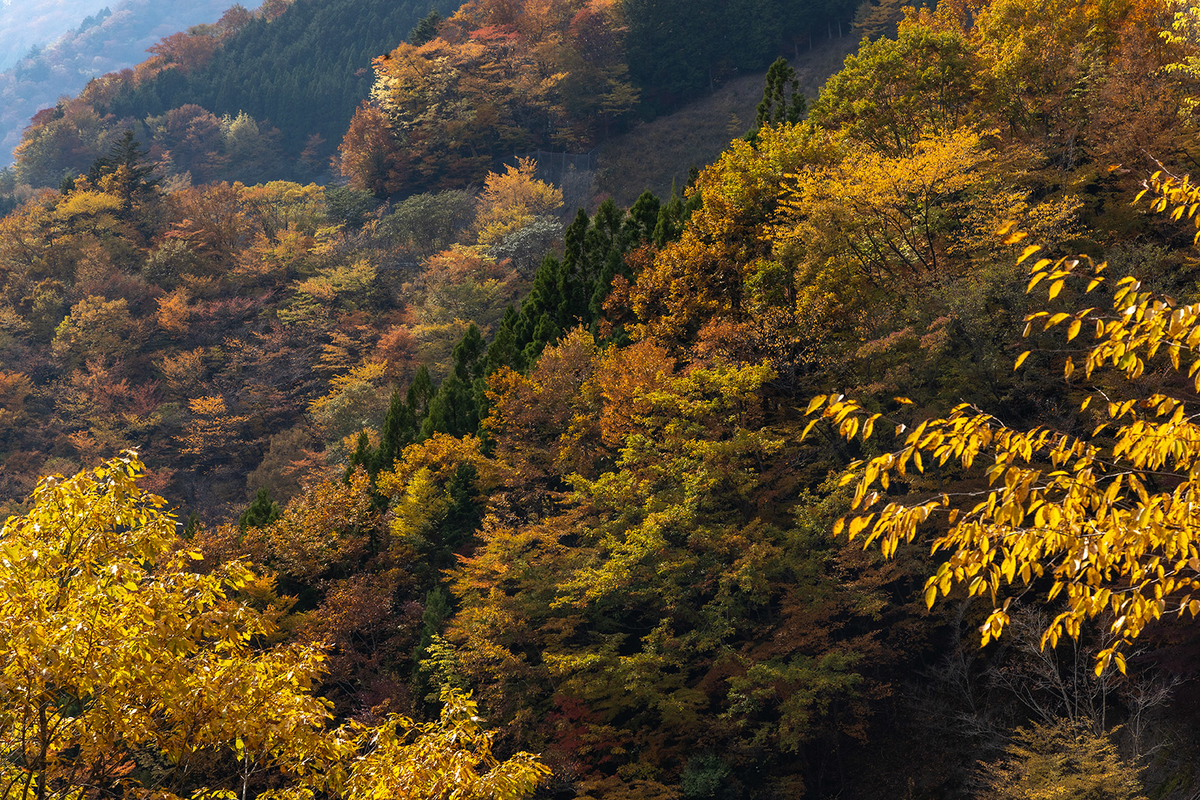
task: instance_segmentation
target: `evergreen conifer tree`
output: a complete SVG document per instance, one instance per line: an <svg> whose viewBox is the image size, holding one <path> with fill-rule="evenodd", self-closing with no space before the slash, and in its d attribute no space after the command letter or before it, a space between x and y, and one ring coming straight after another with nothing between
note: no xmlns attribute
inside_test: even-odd
<svg viewBox="0 0 1200 800"><path fill-rule="evenodd" d="M794 69L790 66L785 58L780 57L768 69L763 97L757 107L756 129L760 129L766 125L777 125L785 122L794 124L802 119L806 111L806 99L799 86L799 81Z"/></svg>
<svg viewBox="0 0 1200 800"><path fill-rule="evenodd" d="M374 474L390 469L405 446L415 439L416 427L414 413L396 388L392 393L387 414L383 426L380 445L375 452L370 471Z"/></svg>
<svg viewBox="0 0 1200 800"><path fill-rule="evenodd" d="M431 10L426 16L421 19L413 29L408 38L409 43L415 46L419 46L437 37L440 24L443 19L441 14L436 10Z"/></svg>
<svg viewBox="0 0 1200 800"><path fill-rule="evenodd" d="M242 531L252 528L263 527L277 520L282 516L282 512L278 504L271 499L268 489L264 488L259 488L256 493L255 498L245 511L239 516L239 526Z"/></svg>
<svg viewBox="0 0 1200 800"><path fill-rule="evenodd" d="M452 373L444 380L429 403L429 411L422 424L422 437L427 437L437 432L458 436L477 433L480 418L476 381L482 377L485 348L481 333L476 325L471 324L463 338L453 351L454 365Z"/></svg>

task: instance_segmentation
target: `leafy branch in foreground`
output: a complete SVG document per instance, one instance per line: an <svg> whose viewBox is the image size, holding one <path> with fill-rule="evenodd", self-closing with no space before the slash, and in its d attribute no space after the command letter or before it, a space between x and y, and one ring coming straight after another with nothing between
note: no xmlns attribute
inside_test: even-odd
<svg viewBox="0 0 1200 800"><path fill-rule="evenodd" d="M927 605L964 583L970 597L989 595L994 608L981 627L983 645L1003 633L1012 597L1003 597L1006 587L1048 579L1047 602L1065 595L1065 607L1043 632L1041 644L1055 646L1062 635L1078 637L1084 620L1109 613L1115 642L1097 655L1097 675L1112 662L1124 672L1122 649L1152 621L1167 615L1200 615L1200 425L1181 396L1200 387L1200 302L1182 306L1146 291L1134 277L1115 281L1110 312L1087 308L1072 314L1039 312L1027 316L1026 335L1038 324L1044 330L1066 323L1068 341L1090 329L1094 340L1081 365L1085 377L1109 367L1129 381L1141 377L1153 358L1178 378L1173 394L1159 392L1114 402L1098 387L1080 405L1084 412L1095 398L1098 423L1089 435L1078 436L1041 427L1019 431L973 406L961 403L944 418L925 420L909 431L902 423L894 429L904 445L890 453L852 463L842 485L858 480L851 508L857 513L836 523L835 534L846 528L851 539L865 533L865 546L879 540L885 556L892 556L901 542L911 542L935 513L946 511L945 531L932 542L932 552L949 554L924 586ZM980 492L944 493L915 502L889 499L890 483L953 461L970 471L982 458L989 488ZM805 412L812 417L804 434L822 419L832 421L842 437L869 439L882 416L839 394L814 397ZM1034 262L1027 291L1044 283L1052 300L1070 279L1084 279L1089 293L1106 282L1105 267L1082 257ZM1194 216L1198 200L1195 186L1182 198L1165 192L1159 181L1160 206L1175 205ZM1068 357L1063 370L1069 379L1077 368ZM1041 248L1029 245L1020 256L1023 262ZM1018 369L1029 352L1016 359Z"/></svg>

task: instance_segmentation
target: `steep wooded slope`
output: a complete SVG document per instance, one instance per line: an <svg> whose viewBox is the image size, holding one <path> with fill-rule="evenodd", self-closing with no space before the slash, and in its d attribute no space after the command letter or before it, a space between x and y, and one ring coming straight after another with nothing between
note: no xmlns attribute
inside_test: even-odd
<svg viewBox="0 0 1200 800"><path fill-rule="evenodd" d="M146 50L164 37L198 24L214 23L232 3L228 0L117 0L107 3L75 4L76 11L62 8L60 4L40 3L35 0L20 0L6 4L0 12L0 53L11 53L11 60L0 61L0 162L0 166L7 166L24 128L39 109L54 105L62 96L77 94L91 78L136 65L146 57ZM13 37L29 34L31 25L38 35L36 52L29 52L34 40L19 46ZM259 3L249 2L241 4L254 9Z"/></svg>
<svg viewBox="0 0 1200 800"><path fill-rule="evenodd" d="M851 394L905 432L965 401L1017 425L1092 432L1098 419L1077 401L1082 388L1117 398L1179 387L1169 369L1148 370L1134 388L1108 374L1062 381L1066 354L1052 332L1020 337L1030 310L1069 314L1088 299L1067 283L1051 297L1026 295L1025 240L1044 242L1052 256L1086 251L1184 301L1196 298L1192 225L1132 203L1153 169L1182 174L1196 157L1197 37L1164 40L1173 10L1159 3L997 0L910 11L895 36L864 42L812 102L808 119L765 123L753 137L736 137L683 197L559 218L561 198L525 164L491 172L478 196L453 188L384 205L368 191L288 184L155 187L132 142L5 219L0 229L4 475L14 506L37 472L91 465L127 442L144 445L153 483L201 514L188 535L215 562L242 556L277 578L254 601L280 609L282 635L330 647L330 674L318 689L348 718L397 710L434 717L442 688L470 688L499 733L499 749L540 751L555 773L548 792L574 798L1018 797L1066 791L1103 798L1187 797L1196 762L1195 626L1159 626L1129 665L1137 679L1091 668L1106 626L1039 648L1046 615L1061 610L1013 591L1010 637L979 651L979 628L991 609L960 594L929 611L921 587L944 564L919 545L888 560L832 533L852 494L836 478L874 446L820 429L803 439L811 396ZM430 60L513 55L500 66L532 70L524 18L475 29L465 14L439 41L394 50L378 81ZM419 109L432 127L438 110L397 83L359 122L359 154L388 153ZM972 496L987 485L980 466L953 462L890 478L886 497ZM451 122L487 109L486 103L448 110ZM404 162L368 162L384 180ZM1194 548L1197 528L1189 521L1175 532ZM486 99L486 74L468 86ZM1027 240L996 236L1017 226Z"/></svg>

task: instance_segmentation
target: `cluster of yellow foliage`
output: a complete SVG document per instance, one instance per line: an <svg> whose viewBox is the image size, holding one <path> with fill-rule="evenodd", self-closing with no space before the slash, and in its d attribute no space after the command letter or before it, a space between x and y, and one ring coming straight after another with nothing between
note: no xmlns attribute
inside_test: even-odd
<svg viewBox="0 0 1200 800"><path fill-rule="evenodd" d="M479 230L478 243L486 245L495 244L511 233L527 225L536 217L557 213L563 204L562 190L535 178L537 163L533 158L520 158L516 167L507 164L503 174L489 172L480 199L480 212L475 224Z"/></svg>
<svg viewBox="0 0 1200 800"><path fill-rule="evenodd" d="M1098 397L1095 429L1083 436L1038 427L1028 431L1010 429L994 416L963 403L946 417L895 428L904 445L898 450L852 464L842 483L857 482L848 529L851 538L863 533L867 544L879 540L886 556L916 537L918 528L940 509L948 509L948 530L933 541L932 552L949 554L924 587L928 605L963 583L969 596L989 595L995 608L981 627L983 644L1000 635L1009 620L1006 586L1048 578L1048 601L1065 594L1066 605L1044 632L1041 644L1055 646L1062 635L1079 636L1083 621L1103 614L1116 641L1097 655L1097 674L1112 662L1124 672L1122 649L1151 623L1169 614L1200 616L1200 427L1181 396L1200 389L1200 354L1200 328L1200 302L1183 306L1145 290L1134 277L1116 280L1109 312L1093 307L1073 313L1040 311L1027 316L1026 333L1066 324L1068 342L1089 330L1095 337L1081 364L1085 378L1110 367L1129 380L1139 379L1157 356L1162 369L1181 378L1148 395L1113 400L1102 388L1093 388L1079 410L1084 413ZM976 493L940 494L918 503L889 500L889 484L932 467L970 469L980 457L990 460L984 475L993 488ZM1106 285L1105 266L1083 256L1035 261L1027 291L1044 284L1052 301L1072 279L1085 278L1087 294ZM842 437L869 439L883 413L869 413L857 402L834 393L813 398L806 413L816 414L805 433L820 419L832 420ZM1155 191L1154 209L1196 219L1200 190L1189 182L1155 175L1148 189ZM1070 379L1077 369L1073 358L1066 357L1063 374ZM1042 248L1030 244L1020 256L1023 262ZM1015 361L1018 369L1031 352L1026 351ZM1024 238L1004 228L1011 242Z"/></svg>
<svg viewBox="0 0 1200 800"><path fill-rule="evenodd" d="M0 671L0 746L7 755L0 767L0 796L7 798L81 798L124 794L171 800L180 796L242 798L273 772L288 784L259 797L311 798L315 792L342 798L521 798L530 794L549 771L530 754L519 753L502 763L492 755L492 735L481 726L475 704L462 694L446 693L440 722L421 725L393 716L375 727L354 723L331 729L328 704L311 692L323 670L325 655L320 645L260 645L273 630L271 611L257 612L237 597L257 579L241 561L226 562L203 574L192 570L204 557L184 545L162 498L141 491L135 482L143 467L135 455L127 454L71 478L51 477L40 482L27 515L8 518L0 532L0 637L6 652Z"/></svg>

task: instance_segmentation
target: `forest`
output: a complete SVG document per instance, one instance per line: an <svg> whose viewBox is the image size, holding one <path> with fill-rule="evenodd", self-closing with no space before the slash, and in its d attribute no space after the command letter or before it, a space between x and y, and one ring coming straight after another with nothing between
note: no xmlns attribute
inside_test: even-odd
<svg viewBox="0 0 1200 800"><path fill-rule="evenodd" d="M274 0L163 40L136 69L104 76L31 120L0 192L0 647L0 798L557 798L643 800L815 798L1189 800L1200 792L1200 517L1200 283L1200 185L1189 177L1200 151L1200 14L1177 0L943 0L935 5L623 0L470 0L459 9L353 0ZM740 71L764 74L756 119L666 197L644 192L628 209L597 193L575 208L529 151L584 152L714 91ZM802 93L796 69L842 25L861 43L813 97Z"/></svg>
<svg viewBox="0 0 1200 800"><path fill-rule="evenodd" d="M56 0L12 0L0 4L0 167L12 164L11 153L36 110L53 104L64 95L79 93L89 79L139 62L164 33L216 20L229 4L228 0Z"/></svg>

